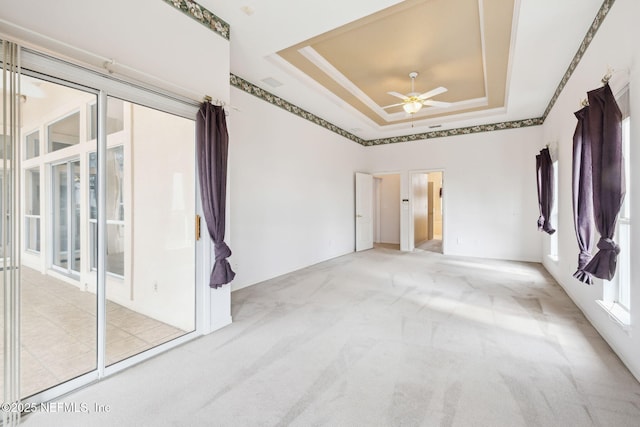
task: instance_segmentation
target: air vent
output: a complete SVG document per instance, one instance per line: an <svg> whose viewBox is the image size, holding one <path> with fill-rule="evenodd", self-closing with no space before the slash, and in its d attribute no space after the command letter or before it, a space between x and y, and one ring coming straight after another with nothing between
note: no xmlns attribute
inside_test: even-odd
<svg viewBox="0 0 640 427"><path fill-rule="evenodd" d="M267 77L269 78L262 79L262 83L263 82L269 85L274 88L276 88L281 86L284 84L271 77Z"/></svg>

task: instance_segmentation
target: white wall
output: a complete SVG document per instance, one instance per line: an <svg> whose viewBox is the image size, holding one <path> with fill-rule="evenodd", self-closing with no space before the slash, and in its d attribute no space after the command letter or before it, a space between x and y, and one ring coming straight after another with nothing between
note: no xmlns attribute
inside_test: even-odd
<svg viewBox="0 0 640 427"><path fill-rule="evenodd" d="M581 108L579 101L586 97L586 92L601 86L600 81L609 66L616 70L610 83L614 93L628 83L630 88L632 137L630 162L632 166L631 175L631 210L634 222L631 229L631 259L637 259L640 252L640 229L636 222L640 208L640 185L634 185L640 181L640 151L636 149L640 127L637 112L640 112L640 71L637 64L640 59L640 46L636 42L640 36L639 26L634 21L640 14L640 3L635 0L617 0L613 6L583 58L544 124L544 143L551 143L552 153L558 161L559 192L558 196L559 218L557 228L559 250L557 263L544 256L544 264L634 374L640 380L640 335L635 331L629 335L620 328L595 301L603 298L603 282L597 279L593 286L584 285L572 277L577 267L578 249L573 223L571 199L572 137L577 123L573 113ZM631 323L634 329L640 322L640 265L632 262ZM547 254L549 250L549 239L545 237L542 245L543 253Z"/></svg>
<svg viewBox="0 0 640 427"><path fill-rule="evenodd" d="M400 174L388 174L386 175L377 175L376 177L380 178L380 196L379 200L380 208L380 229L379 242L383 243L400 244Z"/></svg>
<svg viewBox="0 0 640 427"><path fill-rule="evenodd" d="M541 258L541 238L536 225L538 214L535 175L535 155L542 139L542 130L539 126L519 129L507 130L372 147L366 148L370 171L402 171L401 195L403 199L410 196L409 171L442 170L446 181L446 189L443 194L444 212L444 251L448 254L540 262ZM409 210L403 210L401 220L401 250L409 249Z"/></svg>
<svg viewBox="0 0 640 427"><path fill-rule="evenodd" d="M365 148L340 136L238 89L232 88L231 101L240 111L233 111L229 118L230 152L229 162L230 232L228 241L233 252L230 262L237 274L232 284L234 290L308 266L350 252L354 251L354 172L364 169Z"/></svg>

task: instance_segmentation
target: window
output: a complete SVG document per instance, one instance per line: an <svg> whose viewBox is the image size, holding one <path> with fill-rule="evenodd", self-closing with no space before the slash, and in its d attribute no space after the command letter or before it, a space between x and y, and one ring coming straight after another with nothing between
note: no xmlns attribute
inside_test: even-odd
<svg viewBox="0 0 640 427"><path fill-rule="evenodd" d="M549 257L556 261L558 260L558 231L557 233L558 225L558 202L559 198L558 193L558 162L556 159L553 163L553 195L554 195L552 208L551 209L550 219L552 226L556 227L556 232L550 235L550 240Z"/></svg>
<svg viewBox="0 0 640 427"><path fill-rule="evenodd" d="M78 111L49 125L47 129L48 131L48 151L51 152L55 151L79 144L80 140L80 115Z"/></svg>
<svg viewBox="0 0 640 427"><path fill-rule="evenodd" d="M631 234L630 169L631 165L629 160L631 135L630 130L629 99L629 91L626 87L616 99L623 114L622 129L622 148L625 173L626 195L619 216L614 239L620 247L620 252L617 259L617 270L613 279L609 282L605 282L602 306L608 311L624 326L630 325L631 253L631 243L630 238Z"/></svg>
<svg viewBox="0 0 640 427"><path fill-rule="evenodd" d="M40 252L40 172L39 168L34 168L26 171L26 178L25 223L25 245L27 250L36 252Z"/></svg>
<svg viewBox="0 0 640 427"><path fill-rule="evenodd" d="M36 131L29 134L25 137L25 159L30 159L39 156L40 146L40 142L39 131Z"/></svg>

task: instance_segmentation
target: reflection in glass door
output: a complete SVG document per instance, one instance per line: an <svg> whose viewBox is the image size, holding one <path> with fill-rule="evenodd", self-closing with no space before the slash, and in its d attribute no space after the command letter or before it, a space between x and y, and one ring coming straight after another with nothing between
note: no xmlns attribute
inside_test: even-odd
<svg viewBox="0 0 640 427"><path fill-rule="evenodd" d="M64 272L70 274L79 274L80 270L81 251L80 242L80 218L81 214L80 197L80 164L79 159L52 166L52 250L52 264Z"/></svg>
<svg viewBox="0 0 640 427"><path fill-rule="evenodd" d="M86 134L87 106L96 102L97 94L34 78L24 79L39 90L39 96L28 96L22 107L22 149L21 168L24 178L22 185L23 204L21 265L20 362L20 397L27 398L97 369L97 302L95 281L81 264L91 251L89 242L82 238L82 220L88 213L88 207L84 206L82 196L88 185L82 178L83 152L96 151L97 142Z"/></svg>
<svg viewBox="0 0 640 427"><path fill-rule="evenodd" d="M196 267L194 227L195 207L195 124L180 107L181 117L111 97L102 92L77 85L34 77L20 76L20 86L36 88L28 95L9 97L20 100L21 112L12 108L13 117L19 117L8 145L0 134L0 234L4 292L0 295L0 326L13 334L0 351L0 381L8 385L0 390L3 403L21 399L48 400L149 356L139 354L170 341L184 342L196 326Z"/></svg>
<svg viewBox="0 0 640 427"><path fill-rule="evenodd" d="M194 234L195 202L195 130L194 121L114 98L108 98L107 109L108 122L105 176L106 190L105 210L106 224L106 323L107 331L105 363L111 365L184 335L195 329L195 242ZM98 195L90 190L89 206L97 205L93 199ZM96 156L92 153L89 157L89 165L96 164ZM90 174L96 169L89 166L88 182L95 180ZM89 229L94 225L91 216L88 220Z"/></svg>

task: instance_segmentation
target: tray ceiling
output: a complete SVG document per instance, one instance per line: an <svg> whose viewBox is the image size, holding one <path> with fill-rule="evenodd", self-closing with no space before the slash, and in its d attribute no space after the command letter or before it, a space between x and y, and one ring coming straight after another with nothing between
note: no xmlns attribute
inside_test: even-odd
<svg viewBox="0 0 640 427"><path fill-rule="evenodd" d="M334 95L340 98L379 126L383 126L428 117L442 117L454 114L500 108L505 107L512 21L514 4L513 0L421 0L404 2L332 30L277 52L280 56ZM393 91L405 94L411 91L411 84L408 74L413 71L420 73L415 82L415 91L422 93L442 85L449 90L433 99L453 103L448 107L424 107L413 117L408 116L400 106L387 109L381 107L400 101L386 92Z"/></svg>

